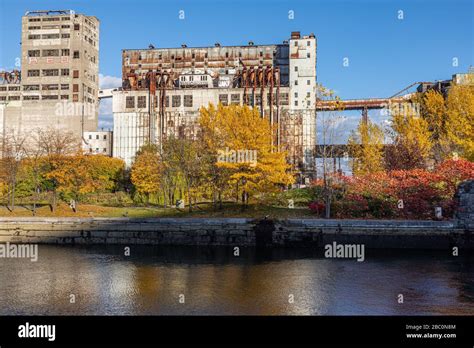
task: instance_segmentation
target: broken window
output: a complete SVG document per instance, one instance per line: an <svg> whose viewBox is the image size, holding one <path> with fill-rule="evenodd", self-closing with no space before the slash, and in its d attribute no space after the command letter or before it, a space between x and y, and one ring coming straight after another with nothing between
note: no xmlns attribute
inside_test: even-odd
<svg viewBox="0 0 474 348"><path fill-rule="evenodd" d="M172 96L172 107L180 107L181 105L181 96Z"/></svg>
<svg viewBox="0 0 474 348"><path fill-rule="evenodd" d="M146 108L146 96L138 96L137 99L137 107L140 108Z"/></svg>
<svg viewBox="0 0 474 348"><path fill-rule="evenodd" d="M47 50L43 50L42 55L44 57L55 56L59 56L59 50L57 49L45 49Z"/></svg>
<svg viewBox="0 0 474 348"><path fill-rule="evenodd" d="M59 76L59 69L43 69L42 72L43 76Z"/></svg>
<svg viewBox="0 0 474 348"><path fill-rule="evenodd" d="M240 103L240 94L231 94L231 104L234 105L239 105Z"/></svg>
<svg viewBox="0 0 474 348"><path fill-rule="evenodd" d="M229 105L228 104L228 95L226 94L220 94L219 97L219 103L220 103L225 106Z"/></svg>
<svg viewBox="0 0 474 348"><path fill-rule="evenodd" d="M135 97L131 96L127 96L126 99L126 108L134 108L135 106Z"/></svg>
<svg viewBox="0 0 474 348"><path fill-rule="evenodd" d="M78 59L80 55L79 52L80 51L74 51L73 56L74 59Z"/></svg>
<svg viewBox="0 0 474 348"><path fill-rule="evenodd" d="M185 95L184 98L184 106L187 107L192 107L193 105L193 96L191 95Z"/></svg>
<svg viewBox="0 0 474 348"><path fill-rule="evenodd" d="M28 77L38 77L40 74L40 70L28 70L28 74L27 72Z"/></svg>

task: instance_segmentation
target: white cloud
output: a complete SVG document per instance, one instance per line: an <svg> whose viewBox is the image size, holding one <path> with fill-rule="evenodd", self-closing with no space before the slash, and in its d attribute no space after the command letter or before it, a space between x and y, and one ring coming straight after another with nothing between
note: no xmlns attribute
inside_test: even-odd
<svg viewBox="0 0 474 348"><path fill-rule="evenodd" d="M113 127L113 118L112 103L112 99L110 98L105 98L107 99L103 99L100 101L99 110L99 129L103 129L101 128L108 129L112 129Z"/></svg>
<svg viewBox="0 0 474 348"><path fill-rule="evenodd" d="M100 89L114 88L121 87L122 83L122 79L119 77L111 76L100 74L99 75L99 85Z"/></svg>

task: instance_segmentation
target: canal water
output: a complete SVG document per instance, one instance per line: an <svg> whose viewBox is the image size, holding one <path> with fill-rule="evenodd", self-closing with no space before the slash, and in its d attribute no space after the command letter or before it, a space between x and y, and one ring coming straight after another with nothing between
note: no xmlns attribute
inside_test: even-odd
<svg viewBox="0 0 474 348"><path fill-rule="evenodd" d="M367 251L365 261L360 263L353 259L325 259L321 252L310 249L286 249L258 250L251 248L240 249L240 256L234 256L232 247L131 247L130 256L124 256L124 246L52 246L40 245L38 262L25 259L0 259L0 315L241 315L444 315L448 314L474 315L474 257L465 255L453 257L443 251ZM403 303L399 303L399 295L403 295Z"/></svg>

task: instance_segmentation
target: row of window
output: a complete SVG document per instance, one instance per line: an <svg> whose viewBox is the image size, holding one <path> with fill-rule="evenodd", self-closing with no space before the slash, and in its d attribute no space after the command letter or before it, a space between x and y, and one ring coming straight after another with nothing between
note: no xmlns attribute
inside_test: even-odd
<svg viewBox="0 0 474 348"><path fill-rule="evenodd" d="M20 86L16 86L18 85L14 86L10 86L8 87L8 91L18 91L20 90ZM7 86L0 86L0 91L7 91Z"/></svg>
<svg viewBox="0 0 474 348"><path fill-rule="evenodd" d="M66 56L70 56L70 50L68 49L46 49L42 50L28 50L28 57L47 57ZM76 59L80 58L80 53L78 50L74 51L73 52L73 58ZM95 56L94 58L94 63L95 61Z"/></svg>
<svg viewBox="0 0 474 348"><path fill-rule="evenodd" d="M89 152L91 153L95 152L94 151L92 148L89 148ZM107 151L107 149L105 148L103 148L103 153L106 153ZM96 148L95 150L96 153L100 151L99 148Z"/></svg>
<svg viewBox="0 0 474 348"><path fill-rule="evenodd" d="M183 100L180 95L175 95L171 97L171 106L174 107L193 107L193 95L184 95ZM135 108L135 104L137 108L147 108L147 96L140 96L136 97L132 96L127 96L125 108ZM241 94L230 94L230 104L237 105L241 104ZM219 94L219 102L225 105L229 105L229 94ZM287 93L280 94L279 103L281 105L289 105L288 97ZM247 95L243 103L250 105L253 101L251 95ZM165 107L170 107L170 101L169 96L165 96ZM255 104L259 105L261 100L260 98L260 94L255 95ZM276 105L277 99L276 93L273 96L273 104ZM271 103L270 102L270 96L271 95L267 94L267 104Z"/></svg>
<svg viewBox="0 0 474 348"><path fill-rule="evenodd" d="M31 30L51 29L70 29L70 25L44 25L42 26L29 26L28 29Z"/></svg>
<svg viewBox="0 0 474 348"><path fill-rule="evenodd" d="M41 76L70 76L70 69L65 68L67 69L45 69L41 70ZM40 70L36 69L37 70L33 69L34 70L28 70L27 72L27 76L30 77L39 77L40 75ZM73 70L73 78L79 78L79 70Z"/></svg>
<svg viewBox="0 0 474 348"><path fill-rule="evenodd" d="M25 95L24 97L23 95L23 100L69 100L69 95ZM21 100L21 97L17 95L18 96L0 96L0 101L7 101L5 100L14 101ZM73 94L72 102L79 102L79 95L77 94ZM85 97L83 102L93 103L94 101L90 98Z"/></svg>
<svg viewBox="0 0 474 348"><path fill-rule="evenodd" d="M70 34L68 33L63 33L61 34L57 33L55 34L41 34L43 35L37 34L32 34L28 35L28 39L30 40L45 39L60 39L58 38L66 39L70 38Z"/></svg>
<svg viewBox="0 0 474 348"><path fill-rule="evenodd" d="M101 139L100 138L99 134L96 134L95 139L97 140ZM103 136L103 140L107 140L107 135L104 134ZM93 138L91 134L89 134L88 139L91 140L93 139L91 138Z"/></svg>

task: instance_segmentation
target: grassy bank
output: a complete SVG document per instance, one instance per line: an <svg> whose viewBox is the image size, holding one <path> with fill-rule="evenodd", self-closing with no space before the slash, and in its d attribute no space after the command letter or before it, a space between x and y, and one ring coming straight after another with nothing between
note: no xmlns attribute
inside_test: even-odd
<svg viewBox="0 0 474 348"><path fill-rule="evenodd" d="M225 204L221 210L216 210L210 205L205 204L197 206L191 213L187 209L165 208L152 206L148 207L113 207L85 204L78 205L76 213L72 211L67 204L61 203L53 213L48 205L37 207L36 216L41 217L129 217L134 218L169 217L231 217L262 218L266 216L270 218L314 218L315 216L308 208L300 208L292 209L260 205L250 205L243 211L242 206L235 204ZM33 213L30 206L17 206L12 213L4 206L0 206L0 217L32 217Z"/></svg>

